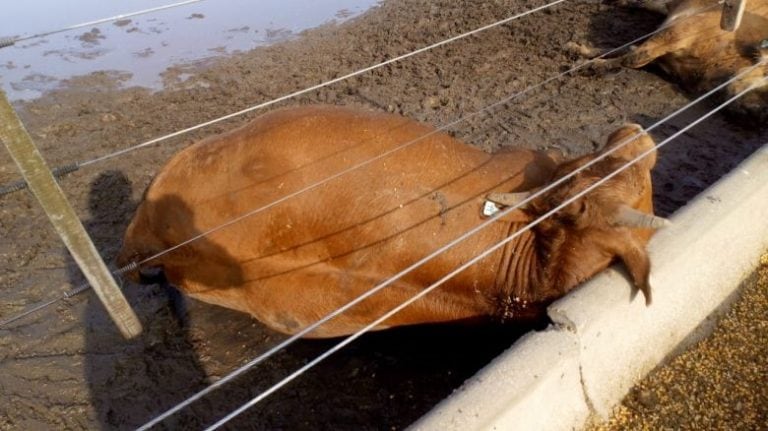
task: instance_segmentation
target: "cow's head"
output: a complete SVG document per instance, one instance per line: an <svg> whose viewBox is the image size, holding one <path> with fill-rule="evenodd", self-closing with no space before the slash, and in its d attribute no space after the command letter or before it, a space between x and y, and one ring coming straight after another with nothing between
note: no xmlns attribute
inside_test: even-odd
<svg viewBox="0 0 768 431"><path fill-rule="evenodd" d="M541 217L588 188L647 151L647 155L584 195L571 202L535 227L540 261L545 268L536 296L541 295L540 300L552 299L560 296L601 269L613 258L620 258L629 270L637 287L644 293L647 304L652 300L649 282L650 263L644 247L652 231L665 225L667 220L653 215L651 178L650 171L656 161L654 142L639 125L631 124L622 127L610 135L604 150L559 165L553 180L563 177L605 153L614 150L611 154L570 178L560 185L529 202L522 210L532 219ZM526 196L517 194L518 200Z"/></svg>

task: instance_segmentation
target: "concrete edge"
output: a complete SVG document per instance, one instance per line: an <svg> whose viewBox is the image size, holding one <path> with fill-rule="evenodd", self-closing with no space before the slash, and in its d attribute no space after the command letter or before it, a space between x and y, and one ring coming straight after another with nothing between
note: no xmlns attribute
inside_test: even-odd
<svg viewBox="0 0 768 431"><path fill-rule="evenodd" d="M753 272L761 254L768 246L768 185L768 145L765 145L714 185L703 192L671 218L673 225L657 233L649 246L652 265L651 279L655 303L646 308L642 295L636 295L622 268L612 267L549 307L549 314L556 325L542 332L531 332L470 379L458 390L410 427L415 430L580 429L592 413L605 419L636 382L661 363L700 326L701 322L731 297L745 278Z"/></svg>
<svg viewBox="0 0 768 431"><path fill-rule="evenodd" d="M463 431L468 429L529 430L555 430L569 428L569 424L584 422L590 413L580 381L581 377L578 362L578 341L574 333L552 329L539 332L531 332L523 337L486 367L471 378L451 396L442 402L410 429L417 430Z"/></svg>

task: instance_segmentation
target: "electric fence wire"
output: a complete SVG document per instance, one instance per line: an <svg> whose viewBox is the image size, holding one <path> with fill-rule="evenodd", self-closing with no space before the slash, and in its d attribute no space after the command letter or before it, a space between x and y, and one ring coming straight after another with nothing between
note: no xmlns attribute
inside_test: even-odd
<svg viewBox="0 0 768 431"><path fill-rule="evenodd" d="M485 107L479 111L462 118L445 126L445 127L449 127L455 124L490 108L497 106L502 103L505 103L514 98L526 93L535 88L537 88L553 80L574 72L575 71L586 66L592 62L605 56L610 54L638 41L650 36L663 29L663 28L658 29L658 30L612 50L606 52L600 56L579 65L545 81L537 85L528 88L506 99ZM0 321L0 328L27 315L31 314L49 306L61 300L69 298L87 290L90 286L84 284L66 293L59 298L45 302L26 311L20 315L13 318ZM690 106L724 87L726 85L752 70L750 69L715 88L701 97L682 108L663 120L651 126L646 130L650 130L665 121L672 116L676 115L686 109ZM225 378L218 382L222 384L230 380L260 362L272 355L270 354L265 354L247 364ZM751 89L746 90L711 112L687 128L682 130L670 138L659 145L659 147L667 143L671 139L706 118L718 111L724 106L734 100L742 94ZM113 274L118 275L136 268L139 264L134 262L126 266L115 271ZM339 314L335 313L320 321L306 329L312 330ZM202 396L221 385L213 385L198 394ZM538 195L537 194L520 203L518 206L523 205ZM273 349L274 352L285 347L289 343L285 343L280 346L275 346L279 349ZM152 421L140 429L145 429L157 422ZM350 307L365 298L358 298L357 302L354 302L347 305ZM295 337L294 341L304 335L310 331L307 331ZM334 352L328 352L321 360L333 353ZM199 397L191 397L188 401L193 401ZM506 213L502 213L493 218L501 217ZM157 417L158 422L164 419L164 417ZM176 411L176 409L172 409L167 413L172 413ZM757 67L762 64L759 63L753 67ZM407 304L403 304L398 310L405 306ZM617 149L621 147L621 145L614 148ZM183 403L176 407L182 407ZM379 323L374 323L372 327ZM151 258L155 258L159 256L154 256ZM270 394L266 394L264 397L268 396ZM232 412L237 414L238 411ZM359 334L356 338L363 334ZM287 380L284 384L288 384ZM219 426L224 423L222 421ZM513 209L511 207L508 211ZM588 167L587 165L582 168ZM540 192L543 193L544 189ZM605 154L606 157L609 154ZM427 292L423 292L425 295ZM350 343L353 340L349 340ZM376 292L371 292L372 294ZM566 178L561 179L565 180ZM415 298L414 301L418 298Z"/></svg>
<svg viewBox="0 0 768 431"><path fill-rule="evenodd" d="M656 30L610 50L596 57L529 87L523 90L458 119L443 125L378 157L353 166L333 176L299 190L278 200L240 216L227 223L223 224L145 259L140 262L132 262L112 272L116 276L137 268L141 265L225 227L233 224L245 218L272 207L299 194L320 186L351 171L371 163L393 152L406 147L420 140L458 124L491 109L509 102L549 83L575 72L612 53L622 50L631 45L662 31L666 27L662 27ZM90 285L84 283L54 299L36 305L18 314L0 321L0 330L10 324L59 302L77 295L90 289ZM338 315L334 313L315 323L288 340L284 341L288 344L277 346L277 350L289 344L322 324ZM720 85L670 116L673 116L695 103L727 85L729 81ZM434 255L410 267L407 271L414 269ZM336 311L344 311L358 302L348 304L345 308ZM646 129L650 131L664 120ZM561 183L556 182L549 186L553 187ZM398 277L403 275L408 272L402 272ZM565 177L560 180L564 181L569 177ZM542 188L542 193L547 190Z"/></svg>
<svg viewBox="0 0 768 431"><path fill-rule="evenodd" d="M524 231L536 225L542 220L576 199L619 173L622 169L626 168L649 153L650 151L638 157L580 194L570 199L505 240L483 253L426 289L410 300L402 304L354 335L314 360L298 371L263 393L215 424L210 429L215 429L222 425L297 377L306 370L310 368L380 323L393 315L409 304L422 297L454 275L511 240ZM549 4L489 25L387 61L332 80L246 109L226 116L163 136L133 147L113 153L94 159L76 164L77 167L85 166L123 154L170 138L185 133L273 104L340 81L408 57L427 50L512 20L565 1L559 0ZM416 139L421 139L432 134L443 130L487 110L509 101L532 90L561 77L574 72L594 61L650 36L666 28L662 27L657 30L612 50L569 70L522 91L506 99L487 106L476 112L448 124L427 135ZM204 0L191 0L160 7L90 22L55 31L14 39L14 42L48 35L78 28L121 19L128 17L198 2ZM18 319L47 307L61 300L69 298L87 290L90 286L84 284L66 293L61 297L38 305L16 317L0 321L0 328ZM140 264L156 258L181 246L229 225L255 213L251 212L224 225L213 229L172 248L149 258L139 263L134 262L113 272L113 274L118 275L136 268ZM658 148L664 145L682 133L715 113L754 87L750 87L727 101L656 146ZM731 80L719 86L665 119L648 128L650 130L695 103L717 91L742 75L738 75ZM70 164L57 169L58 172L67 173L77 169ZM339 314L333 314L313 325L312 330ZM527 199L514 207L520 207L546 190L542 190L541 192ZM349 304L347 308L365 298L361 297ZM493 218L501 217L513 209L509 209ZM282 201L282 200L259 209L261 211ZM353 168L358 168L373 161L373 159ZM308 190L303 189L287 198L286 199ZM272 355L265 355L261 360L252 364L252 366ZM148 426L153 426L151 422L139 429L144 429ZM343 175L350 170L345 170L338 175ZM324 183L338 176L335 176L324 181ZM624 145L619 145L614 150L620 148ZM462 240L468 236L462 236ZM588 165L581 168L586 169ZM628 142L635 138L630 138ZM313 188L320 184L315 184ZM17 185L15 189L20 189Z"/></svg>
<svg viewBox="0 0 768 431"><path fill-rule="evenodd" d="M487 106L475 112L438 127L431 132L392 150L395 151L441 131L444 131L451 127L489 110L509 102L549 83L571 74L607 56L624 49L667 28L663 26L645 35L641 36L615 48L611 49L596 57L586 61L558 74ZM88 290L90 286L82 285L65 293L59 297L35 306L16 315L0 321L0 329L10 324L56 303ZM266 206L258 208L244 215L240 216L237 221L257 213L277 204L325 183L347 172L365 166L364 162L338 174L313 185L309 186ZM141 262L133 262L115 271L113 275L121 274L129 270L131 266L142 264L173 250L169 249ZM213 230L192 238L177 246L174 249L187 244L214 231ZM710 92L705 94L703 98L727 84L722 84ZM708 7L700 11L704 11L713 7ZM216 230L225 227L220 225Z"/></svg>

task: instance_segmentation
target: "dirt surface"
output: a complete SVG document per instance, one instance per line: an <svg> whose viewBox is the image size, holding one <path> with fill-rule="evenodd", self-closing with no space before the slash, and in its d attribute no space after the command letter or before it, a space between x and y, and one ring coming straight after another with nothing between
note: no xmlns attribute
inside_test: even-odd
<svg viewBox="0 0 768 431"><path fill-rule="evenodd" d="M757 275L750 280L739 299L718 323L712 335L701 341L668 364L654 371L631 390L613 417L604 423L595 425L588 431L649 430L670 430L687 429L710 430L765 430L768 426L768 253L762 259Z"/></svg>
<svg viewBox="0 0 768 431"><path fill-rule="evenodd" d="M163 288L126 285L126 294L143 322L145 334L130 343L122 340L91 291L0 330L0 429L124 429L136 427L283 339L242 314L190 301L188 322L182 325L173 318ZM390 1L342 26L329 26L306 32L301 38L203 65L170 69L165 76L167 88L161 92L119 87L124 73L106 72L73 79L62 89L17 107L48 162L55 166L90 159L306 87L542 4L535 1ZM662 17L588 1L570 1L548 10L351 79L284 104L321 102L397 112L439 126L561 72L578 60L564 46L571 41L614 47L655 29ZM411 423L530 328L513 327L415 328L368 335L232 422L232 429L400 429ZM606 135L626 120L648 126L690 100L684 93L651 70L627 70L601 77L579 75L560 80L457 125L450 132L488 151L503 146L561 150L571 157L600 148ZM10 316L46 299L54 298L84 280L29 194L24 192L0 198L0 317ZM253 113L80 170L61 183L106 259L114 258L124 228L152 176L172 154L199 137L226 130L253 117ZM767 130L717 115L663 148L654 176L657 211L669 215L768 140ZM165 423L170 428L195 429L220 417L331 346L334 340L301 342ZM660 141L714 106L706 102L652 132ZM6 153L0 153L0 184L18 178L15 168Z"/></svg>

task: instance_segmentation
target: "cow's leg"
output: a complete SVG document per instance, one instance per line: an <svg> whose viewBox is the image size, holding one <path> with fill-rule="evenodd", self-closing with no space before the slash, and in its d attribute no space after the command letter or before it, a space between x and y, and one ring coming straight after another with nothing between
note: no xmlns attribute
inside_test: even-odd
<svg viewBox="0 0 768 431"><path fill-rule="evenodd" d="M567 50L587 60L581 61L581 68L582 72L593 73L604 73L613 70L620 69L622 66L621 62L622 56L607 58L598 58L607 54L608 50L597 48L574 42L569 42L565 45Z"/></svg>
<svg viewBox="0 0 768 431"><path fill-rule="evenodd" d="M692 41L678 36L678 32L671 28L654 36L641 45L636 47L632 47L629 52L619 57L604 59L595 59L590 67L592 71L603 72L623 68L639 69L649 64L659 58L677 50L685 48Z"/></svg>
<svg viewBox="0 0 768 431"><path fill-rule="evenodd" d="M670 44L670 36L666 32L662 32L639 46L634 48L629 52L621 57L614 59L622 66L628 68L637 69L645 66L657 59L667 54L677 48L676 44Z"/></svg>
<svg viewBox="0 0 768 431"><path fill-rule="evenodd" d="M598 55L588 56L589 60L584 60L582 70L588 74L592 73L603 74L612 71L621 69L625 66L624 62L627 55L632 54L630 53L622 56L606 58L596 58L604 55L605 51L591 48L585 48L584 52L594 51Z"/></svg>
<svg viewBox="0 0 768 431"><path fill-rule="evenodd" d="M569 50L587 58L586 62L589 63L587 70L592 72L603 73L623 68L631 68L635 69L643 67L657 58L666 54L670 51L662 44L652 39L638 47L632 46L626 54L607 58L597 58L605 55L609 51L590 47L570 42L567 46Z"/></svg>
<svg viewBox="0 0 768 431"><path fill-rule="evenodd" d="M576 43L578 42L569 41L565 46L567 50L581 57L588 59L592 59L602 55L605 51L604 49L596 48L584 44Z"/></svg>
<svg viewBox="0 0 768 431"><path fill-rule="evenodd" d="M620 55L616 53L605 59L596 59L607 54L609 50L601 49L574 42L567 42L566 49L580 56L591 60L590 70L603 72L618 69L623 67L638 68L643 66L669 51L654 56L650 55L660 44L655 40L662 39L668 39L671 35L666 34L671 32L667 30L655 36L642 45L646 49L639 49L635 46L630 47L630 52L624 55ZM619 0L615 3L620 7L639 8L662 14L667 15L669 11L669 5L674 0Z"/></svg>

